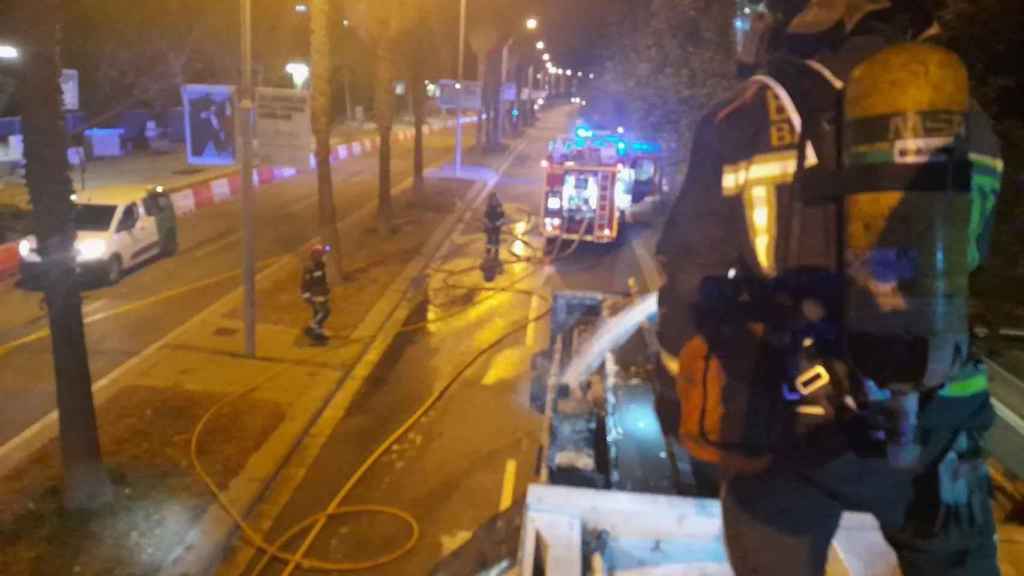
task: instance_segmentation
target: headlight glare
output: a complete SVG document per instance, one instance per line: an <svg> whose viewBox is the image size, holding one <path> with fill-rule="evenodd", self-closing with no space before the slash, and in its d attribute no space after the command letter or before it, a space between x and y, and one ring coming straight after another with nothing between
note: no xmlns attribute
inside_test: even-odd
<svg viewBox="0 0 1024 576"><path fill-rule="evenodd" d="M107 245L105 241L101 239L88 239L76 243L76 246L79 260L84 261L101 259L106 255L107 249Z"/></svg>

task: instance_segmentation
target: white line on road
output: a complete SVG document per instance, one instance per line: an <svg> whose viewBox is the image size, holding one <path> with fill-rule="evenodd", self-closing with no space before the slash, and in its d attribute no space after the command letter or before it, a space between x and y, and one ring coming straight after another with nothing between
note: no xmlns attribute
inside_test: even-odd
<svg viewBox="0 0 1024 576"><path fill-rule="evenodd" d="M508 459L505 464L505 467L501 493L499 503L499 512L503 512L509 509L512 503L516 481L517 463L516 459Z"/></svg>

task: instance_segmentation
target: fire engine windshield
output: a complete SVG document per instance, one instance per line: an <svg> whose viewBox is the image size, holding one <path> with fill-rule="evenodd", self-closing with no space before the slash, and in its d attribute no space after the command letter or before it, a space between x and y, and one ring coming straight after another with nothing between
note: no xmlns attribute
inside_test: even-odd
<svg viewBox="0 0 1024 576"><path fill-rule="evenodd" d="M596 174L569 172L565 178L562 193L566 208L571 211L592 211L596 210L598 198L598 184Z"/></svg>

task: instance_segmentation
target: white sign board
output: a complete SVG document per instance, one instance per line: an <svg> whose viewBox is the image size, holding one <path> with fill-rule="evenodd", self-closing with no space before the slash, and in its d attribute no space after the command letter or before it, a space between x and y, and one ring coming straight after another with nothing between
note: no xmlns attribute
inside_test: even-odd
<svg viewBox="0 0 1024 576"><path fill-rule="evenodd" d="M460 88L456 88L456 81L452 80L440 80L438 84L439 90L439 105L443 108L454 108L461 102L462 109L476 110L482 108L482 83L466 81L461 82Z"/></svg>
<svg viewBox="0 0 1024 576"><path fill-rule="evenodd" d="M185 115L187 162L192 165L234 165L236 156L234 87L226 85L207 85L189 84L181 87Z"/></svg>
<svg viewBox="0 0 1024 576"><path fill-rule="evenodd" d="M73 69L63 69L60 80L62 90L63 102L63 111L75 111L79 109L79 74L77 70Z"/></svg>
<svg viewBox="0 0 1024 576"><path fill-rule="evenodd" d="M263 162L283 166L304 166L308 163L313 141L310 112L310 100L308 92L299 90L270 88L257 88L256 93L256 121L255 134L258 144L258 154Z"/></svg>

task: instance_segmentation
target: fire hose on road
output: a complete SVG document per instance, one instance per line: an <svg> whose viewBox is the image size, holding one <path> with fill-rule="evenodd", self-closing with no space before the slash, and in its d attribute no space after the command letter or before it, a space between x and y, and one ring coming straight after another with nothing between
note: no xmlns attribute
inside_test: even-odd
<svg viewBox="0 0 1024 576"><path fill-rule="evenodd" d="M204 415L193 431L190 447L190 456L197 474L207 486L220 505L232 518L249 542L264 555L251 573L260 575L270 562L277 561L288 565L282 574L289 575L296 567L329 572L346 572L370 569L392 562L410 551L419 540L420 530L418 523L408 512L392 506L341 506L344 500L372 466L433 407L438 403L475 364L515 335L550 314L550 300L546 294L517 286L540 271L543 265L566 258L576 251L580 243L578 239L562 254L560 240L552 256L544 259L535 255L522 256L509 249L511 257L502 263L511 264L527 262L535 267L501 286L494 287L462 285L452 279L479 272L475 266L451 270L435 269L433 273L441 275L443 284L447 289L486 294L483 298L443 315L426 321L404 325L399 332L413 332L466 312L484 301L502 294L510 294L539 298L548 303L546 308L518 323L479 351L436 391L363 462L342 487L328 506L322 511L293 526L272 543L256 532L232 506L199 461L198 448L204 427L222 408L260 388L286 368L279 368L266 375L262 380L220 401ZM373 559L357 562L333 562L306 557L307 552L328 519L353 514L376 514L392 516L401 520L409 527L409 538L392 552ZM538 252L525 237L530 225L527 216L525 231L511 232L513 242L520 242L534 252ZM305 530L309 531L299 549L294 553L284 552L283 547ZM346 340L345 345L357 340Z"/></svg>

